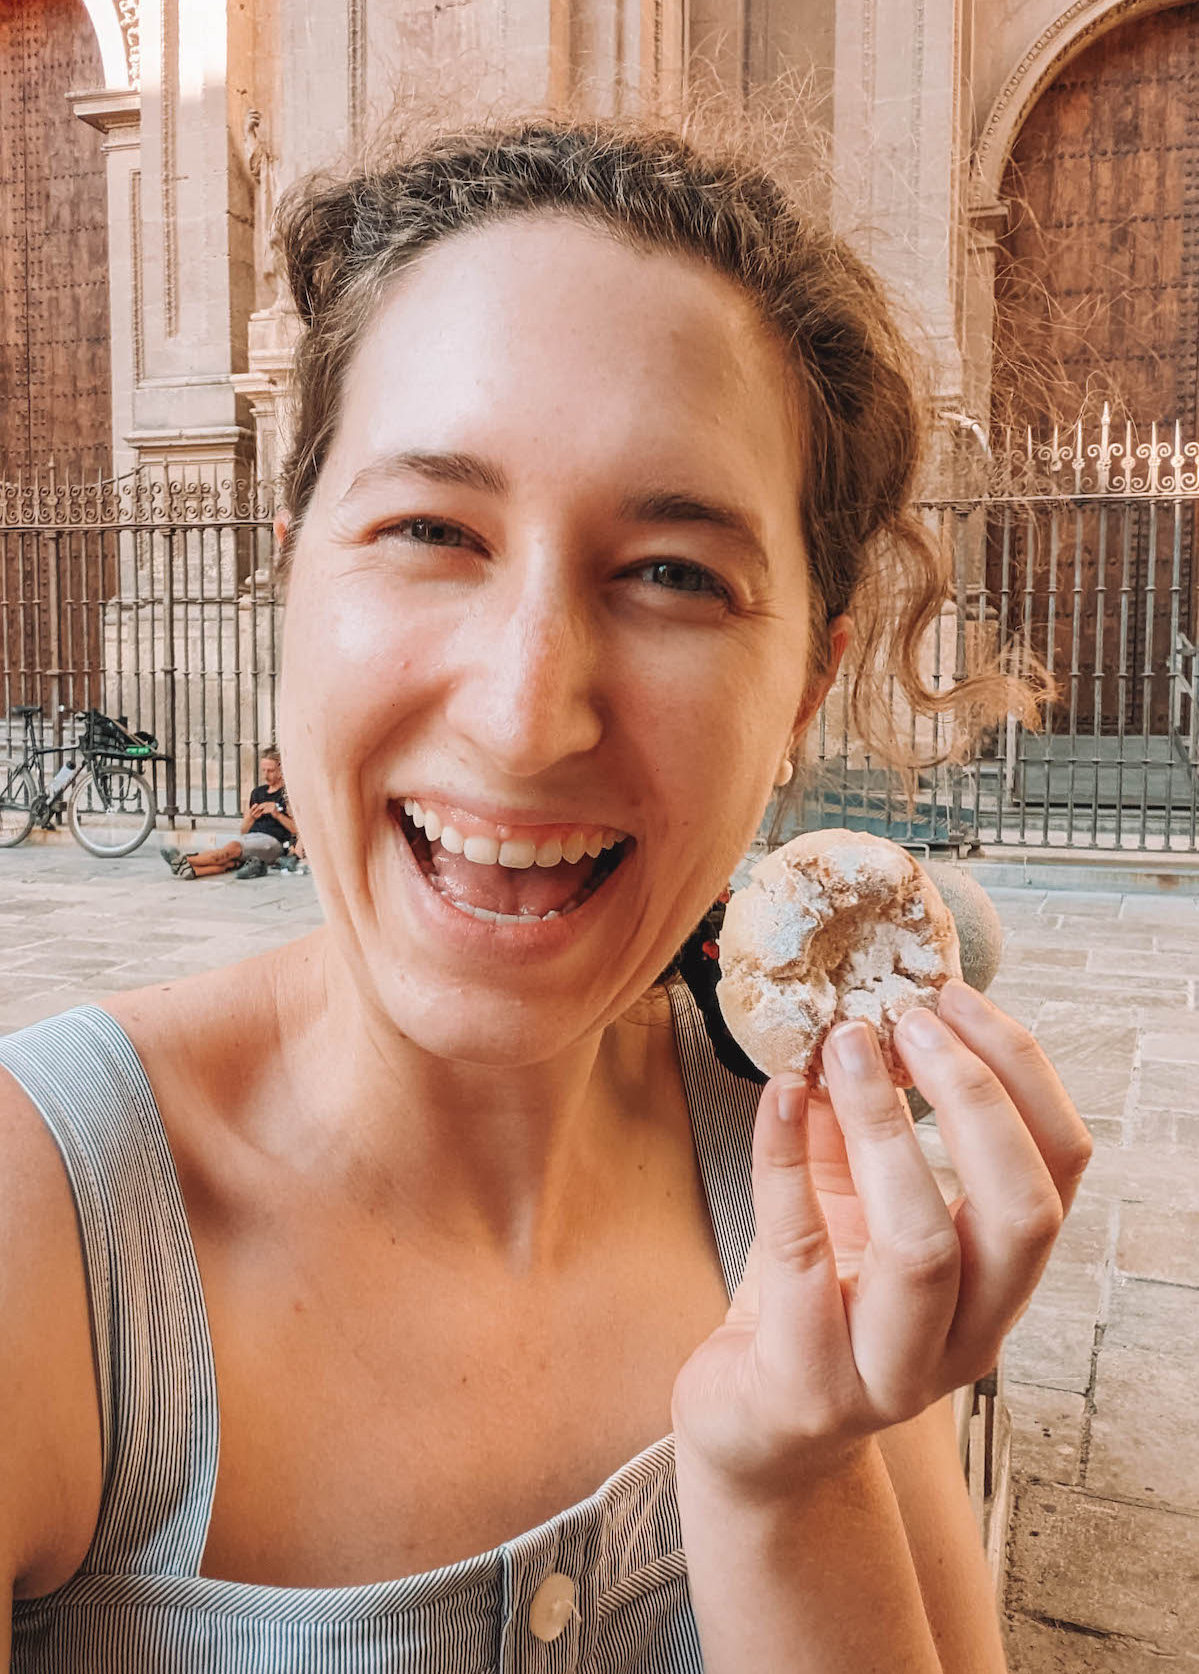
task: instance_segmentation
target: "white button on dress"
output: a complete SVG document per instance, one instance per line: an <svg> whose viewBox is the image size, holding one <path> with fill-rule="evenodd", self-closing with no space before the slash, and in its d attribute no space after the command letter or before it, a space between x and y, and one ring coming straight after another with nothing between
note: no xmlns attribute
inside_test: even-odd
<svg viewBox="0 0 1199 1674"><path fill-rule="evenodd" d="M529 1629L538 1640L548 1643L557 1639L565 1628L574 1609L576 1590L574 1581L565 1574L553 1572L545 1577L532 1596L529 1608Z"/></svg>

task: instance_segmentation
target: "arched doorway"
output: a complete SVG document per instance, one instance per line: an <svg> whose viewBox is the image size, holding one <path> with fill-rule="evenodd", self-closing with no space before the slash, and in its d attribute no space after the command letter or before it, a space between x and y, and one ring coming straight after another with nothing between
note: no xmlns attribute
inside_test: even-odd
<svg viewBox="0 0 1199 1674"><path fill-rule="evenodd" d="M111 467L111 394L106 185L101 135L74 118L66 93L104 86L104 74L94 30L82 0L22 0L0 6L0 481L52 466L64 476L107 474Z"/></svg>
<svg viewBox="0 0 1199 1674"><path fill-rule="evenodd" d="M1105 400L1140 426L1179 421L1190 435L1195 431L1199 393L1199 5L1193 2L1141 15L1107 32L1066 65L1029 112L1008 159L1000 192L1010 211L997 263L994 392L996 420L1043 424L1047 419L1073 423L1082 409L1097 412Z"/></svg>
<svg viewBox="0 0 1199 1674"><path fill-rule="evenodd" d="M1045 440L1056 423L1065 431L1066 463L1056 486L1066 484L1077 456L1099 445L1105 404L1117 443L1131 424L1133 446L1158 433L1190 443L1199 435L1199 3L1192 1L1139 14L1103 34L1066 64L1030 109L1007 160L1000 193L1010 212L996 262L992 433ZM1197 730L1188 685L1194 677L1199 505L1162 496L1112 496L1103 505L1066 502L1017 556L1037 649L1053 658L1062 697L1050 721L1071 764L1135 762L1145 770L1139 779L1097 766L1095 799L1120 798L1131 785L1143 808L1158 794L1145 784L1181 785L1191 798ZM988 582L999 586L999 558L989 553ZM1043 469L1030 473L1039 487L1048 481ZM1069 435L1081 419L1081 445Z"/></svg>

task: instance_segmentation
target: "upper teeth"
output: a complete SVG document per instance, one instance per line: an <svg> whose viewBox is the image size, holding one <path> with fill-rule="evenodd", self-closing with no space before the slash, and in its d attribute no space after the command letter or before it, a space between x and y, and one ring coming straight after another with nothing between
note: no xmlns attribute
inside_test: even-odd
<svg viewBox="0 0 1199 1674"><path fill-rule="evenodd" d="M513 869L526 869L534 866L553 867L563 860L575 863L585 854L594 858L621 839L621 833L611 829L576 830L561 838L551 838L539 845L528 839L501 838L489 835L464 835L450 823L443 823L435 809L424 809L416 799L406 798L403 803L404 811L432 842L439 840L444 849L478 865L498 865Z"/></svg>

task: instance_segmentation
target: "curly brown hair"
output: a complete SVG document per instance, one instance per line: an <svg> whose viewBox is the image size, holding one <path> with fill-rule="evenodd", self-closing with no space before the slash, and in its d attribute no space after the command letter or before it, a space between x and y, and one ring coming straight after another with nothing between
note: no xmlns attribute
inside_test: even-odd
<svg viewBox="0 0 1199 1674"><path fill-rule="evenodd" d="M704 149L670 129L625 121L537 118L443 132L346 177L314 176L290 189L279 207L278 231L290 288L303 326L295 363L293 443L282 474L281 495L291 519L283 557L285 565L337 427L345 371L387 283L422 251L452 234L502 219L541 214L569 215L642 249L697 257L747 292L784 352L802 404L801 523L813 581L813 675L827 665L827 623L850 609L856 622L849 693L852 720L859 737L892 763L915 765L889 700L898 686L911 717L954 714L957 745L982 721L1013 710L1032 723L1043 691L997 660L945 690L933 691L920 674L921 646L951 591L951 559L910 506L925 426L913 359L876 275L822 222L804 210L778 177L740 148Z"/></svg>

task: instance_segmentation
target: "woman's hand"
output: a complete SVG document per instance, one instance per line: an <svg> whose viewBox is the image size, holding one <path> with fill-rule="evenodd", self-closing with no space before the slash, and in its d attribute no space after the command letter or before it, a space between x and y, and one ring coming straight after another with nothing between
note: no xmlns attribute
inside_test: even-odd
<svg viewBox="0 0 1199 1674"><path fill-rule="evenodd" d="M755 1126L753 1183L758 1236L725 1322L690 1358L675 1381L673 1414L679 1470L699 1470L737 1494L776 1498L848 1459L874 1433L911 1418L948 1392L987 1373L1036 1285L1091 1154L1090 1136L1032 1035L963 983L951 982L942 993L938 1015L923 1009L904 1014L895 1037L914 1084L930 1103L965 1195L947 1206L916 1138L906 1105L884 1070L873 1030L866 1024L843 1025L830 1036L822 1059L829 1093L813 1093L797 1078L778 1077L764 1089Z"/></svg>

